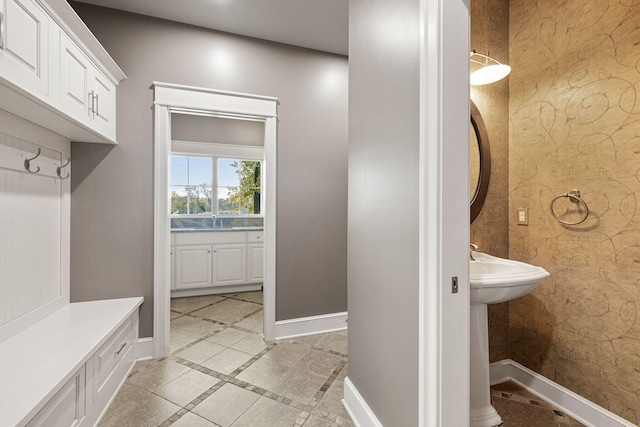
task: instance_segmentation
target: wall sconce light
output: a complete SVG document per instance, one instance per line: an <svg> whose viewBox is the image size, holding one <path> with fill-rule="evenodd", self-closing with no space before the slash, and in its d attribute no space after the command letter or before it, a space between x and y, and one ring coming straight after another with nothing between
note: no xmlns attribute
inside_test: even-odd
<svg viewBox="0 0 640 427"><path fill-rule="evenodd" d="M473 64L477 64L480 66L470 74L470 85L483 85L493 83L502 79L510 73L511 67L505 64L503 64L487 55L481 54L473 50L470 54L470 62Z"/></svg>

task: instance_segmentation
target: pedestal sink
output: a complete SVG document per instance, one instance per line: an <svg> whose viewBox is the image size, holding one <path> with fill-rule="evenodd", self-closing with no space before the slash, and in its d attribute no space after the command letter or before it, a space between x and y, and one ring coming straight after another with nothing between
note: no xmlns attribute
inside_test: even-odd
<svg viewBox="0 0 640 427"><path fill-rule="evenodd" d="M470 427L493 427L502 423L501 418L491 403L490 392L488 334L487 304L499 303L508 301L525 295L534 289L542 279L549 277L549 273L543 268L520 262L496 257L478 252L472 252L472 259L470 263L470 294L471 304L470 319L471 323L470 338L471 359L470 374Z"/></svg>

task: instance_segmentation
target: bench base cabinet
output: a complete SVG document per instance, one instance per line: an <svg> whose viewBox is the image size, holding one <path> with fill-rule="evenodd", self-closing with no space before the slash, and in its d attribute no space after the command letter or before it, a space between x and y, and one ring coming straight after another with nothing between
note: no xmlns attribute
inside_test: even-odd
<svg viewBox="0 0 640 427"><path fill-rule="evenodd" d="M81 425L85 418L85 367L83 366L78 373L72 377L27 426L30 427L76 427Z"/></svg>
<svg viewBox="0 0 640 427"><path fill-rule="evenodd" d="M263 282L263 259L264 249L262 232L232 232L180 232L172 233L172 249L173 259L172 290L176 291L233 286L237 285L258 284Z"/></svg>
<svg viewBox="0 0 640 427"><path fill-rule="evenodd" d="M128 298L116 300L93 301L69 304L0 344L0 400L4 409L0 412L0 426L35 427L91 427L97 424L136 362L135 346L138 340L138 310L143 298Z"/></svg>

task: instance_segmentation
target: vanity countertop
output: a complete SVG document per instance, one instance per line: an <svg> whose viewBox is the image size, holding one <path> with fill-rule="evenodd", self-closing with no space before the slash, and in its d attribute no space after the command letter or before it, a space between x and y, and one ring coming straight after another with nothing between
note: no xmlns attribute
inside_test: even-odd
<svg viewBox="0 0 640 427"><path fill-rule="evenodd" d="M263 227L215 227L213 228L172 228L171 231L172 233L199 232L229 232L252 231L263 231Z"/></svg>

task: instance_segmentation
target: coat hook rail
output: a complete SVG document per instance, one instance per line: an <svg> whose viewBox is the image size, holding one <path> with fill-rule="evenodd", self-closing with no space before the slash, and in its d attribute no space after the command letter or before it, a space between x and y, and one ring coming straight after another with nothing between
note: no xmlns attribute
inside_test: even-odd
<svg viewBox="0 0 640 427"><path fill-rule="evenodd" d="M550 203L549 207L551 214L556 220L565 225L577 225L583 223L588 217L589 213L589 209L587 204L581 197L580 191L576 189L573 189L554 198ZM561 198L569 198L571 202L582 205L584 209L584 215L580 220L572 222L563 220L556 215L554 211L554 205L556 201Z"/></svg>
<svg viewBox="0 0 640 427"><path fill-rule="evenodd" d="M69 165L70 161L70 157L69 156L65 164L58 167L57 166L56 172L59 178L64 179L68 179L70 175L67 171L66 176L62 176L61 174L61 170Z"/></svg>
<svg viewBox="0 0 640 427"><path fill-rule="evenodd" d="M33 158L27 159L24 160L24 167L27 172L34 174L40 172L40 168L41 167L37 166L36 170L31 170L31 162L39 157L41 153L41 149L40 146L37 150L37 154Z"/></svg>

